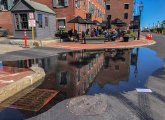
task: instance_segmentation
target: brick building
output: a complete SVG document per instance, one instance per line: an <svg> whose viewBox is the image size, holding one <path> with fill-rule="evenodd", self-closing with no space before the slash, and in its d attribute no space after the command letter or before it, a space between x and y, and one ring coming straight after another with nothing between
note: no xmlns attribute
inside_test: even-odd
<svg viewBox="0 0 165 120"><path fill-rule="evenodd" d="M133 10L134 0L106 0L106 18L108 17L112 19L110 20L113 20L117 18L118 18L125 22L129 25L132 19L133 15Z"/></svg>
<svg viewBox="0 0 165 120"><path fill-rule="evenodd" d="M70 20L77 16L81 16L85 20L87 15L91 16L91 20L96 20L100 22L102 22L105 17L105 0L52 0L33 0L39 2L43 4L45 4L51 8L55 10L57 16L56 20L57 26L57 30L60 27L65 27L66 29L67 30L75 28L78 26L71 23L66 23ZM86 25L80 25L80 30L86 29Z"/></svg>
<svg viewBox="0 0 165 120"><path fill-rule="evenodd" d="M9 11L17 1L18 0L0 0L0 27L4 28L10 33L8 34L13 34L13 25L11 12Z"/></svg>

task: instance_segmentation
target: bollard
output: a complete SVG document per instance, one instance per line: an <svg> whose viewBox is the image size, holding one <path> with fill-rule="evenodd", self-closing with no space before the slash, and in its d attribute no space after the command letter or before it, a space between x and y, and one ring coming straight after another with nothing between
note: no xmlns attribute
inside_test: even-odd
<svg viewBox="0 0 165 120"><path fill-rule="evenodd" d="M27 48L27 38L26 29L24 29L24 48Z"/></svg>

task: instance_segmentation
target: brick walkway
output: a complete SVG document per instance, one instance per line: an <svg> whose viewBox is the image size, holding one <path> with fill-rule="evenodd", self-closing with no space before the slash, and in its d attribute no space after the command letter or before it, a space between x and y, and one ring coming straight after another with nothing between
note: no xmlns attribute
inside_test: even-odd
<svg viewBox="0 0 165 120"><path fill-rule="evenodd" d="M4 87L15 82L16 81L22 78L30 75L34 73L33 71L26 69L21 69L12 67L8 67L4 66L2 70L0 70L0 87Z"/></svg>
<svg viewBox="0 0 165 120"><path fill-rule="evenodd" d="M64 43L55 43L47 44L47 47L60 48L72 50L76 50L89 49L104 49L108 48L106 49L111 48L129 48L140 47L152 45L156 43L155 41L151 40L133 40L135 41L125 42L118 41L114 42L107 42L104 44L85 44L72 42Z"/></svg>

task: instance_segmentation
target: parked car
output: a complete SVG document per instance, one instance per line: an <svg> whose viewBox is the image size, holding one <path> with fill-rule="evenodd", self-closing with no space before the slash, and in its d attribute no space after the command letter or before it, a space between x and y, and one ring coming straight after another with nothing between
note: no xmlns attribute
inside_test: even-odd
<svg viewBox="0 0 165 120"><path fill-rule="evenodd" d="M8 31L5 29L0 27L0 37L6 37L8 35Z"/></svg>

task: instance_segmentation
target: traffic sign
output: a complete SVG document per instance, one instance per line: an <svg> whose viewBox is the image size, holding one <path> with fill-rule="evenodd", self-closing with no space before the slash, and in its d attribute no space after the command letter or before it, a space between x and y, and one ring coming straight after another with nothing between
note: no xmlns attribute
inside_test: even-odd
<svg viewBox="0 0 165 120"><path fill-rule="evenodd" d="M29 19L32 20L34 19L34 13L29 13Z"/></svg>
<svg viewBox="0 0 165 120"><path fill-rule="evenodd" d="M36 27L36 21L34 20L28 20L29 27Z"/></svg>

